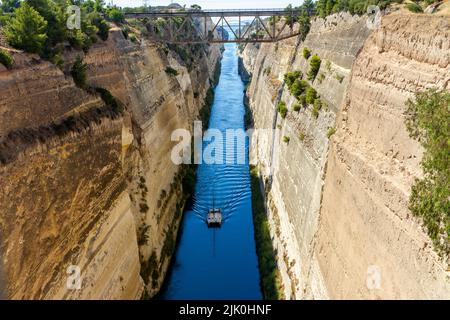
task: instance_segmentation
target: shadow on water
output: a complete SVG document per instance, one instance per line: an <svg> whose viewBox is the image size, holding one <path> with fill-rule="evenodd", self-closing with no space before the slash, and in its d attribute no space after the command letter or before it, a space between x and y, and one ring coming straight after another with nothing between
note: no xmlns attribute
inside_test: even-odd
<svg viewBox="0 0 450 320"><path fill-rule="evenodd" d="M230 157L230 153L224 151L224 164L199 164L197 171L195 193L190 209L185 211L172 265L160 294L159 299L262 299L260 281L253 229L251 193L247 143L245 148L233 148L235 152L231 155L234 161L243 156L246 164L227 164L226 157ZM220 79L215 91L215 96L208 128L218 129L224 134L226 129L244 129L245 108L243 103L244 85L238 74L238 62L235 44L226 44L222 62ZM224 220L220 229L209 229L205 221L208 210L213 207L213 202L215 207L221 208ZM204 149L209 143L203 143Z"/></svg>

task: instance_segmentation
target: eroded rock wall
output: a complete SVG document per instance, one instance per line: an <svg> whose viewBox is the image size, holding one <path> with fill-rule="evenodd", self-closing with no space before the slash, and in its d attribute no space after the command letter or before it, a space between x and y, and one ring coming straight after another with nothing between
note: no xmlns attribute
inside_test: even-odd
<svg viewBox="0 0 450 320"><path fill-rule="evenodd" d="M430 88L450 89L450 20L446 17L431 15L391 14L383 18L381 27L370 36L355 62L345 100L337 124L337 133L332 139L327 168L318 233L316 237L317 257L330 297L335 298L429 299L450 298L450 281L447 267L435 252L419 220L414 218L408 209L408 199L414 179L422 174L420 166L423 150L417 141L410 139L404 123L405 102L417 92ZM378 269L380 276L380 287L370 291L366 285L367 273L372 268Z"/></svg>
<svg viewBox="0 0 450 320"><path fill-rule="evenodd" d="M342 101L351 65L368 34L365 17L353 17L348 14L338 14L325 19L317 19L312 22L311 31L303 42L298 42L296 38L286 40L273 45L264 45L258 50L248 45L242 54L244 63L252 74L253 78L248 93L256 128L271 128L280 130L277 137L265 134L257 137L252 141L251 157L258 165L266 183L266 199L274 242L277 252L286 298L306 298L305 286L313 287L313 293L307 293L315 298L324 298L328 296L317 262L313 256L314 248L313 238L318 224L321 196L328 146L327 130L334 125L337 111ZM317 91L327 106L320 111L317 120L311 113L311 108L303 108L299 111L293 111L296 100L283 84L284 74L289 71L301 71L305 76L309 70L309 60L305 59L302 54L304 46L322 58L322 63L319 72L323 76L310 83ZM282 119L276 110L276 105L281 101L285 101L289 111L286 118ZM289 137L289 143L283 142L283 137ZM336 74L343 76L342 80L337 79ZM344 43L352 43L348 47Z"/></svg>
<svg viewBox="0 0 450 320"><path fill-rule="evenodd" d="M293 39L281 42L277 45L262 44L260 48L248 44L241 54L243 63L252 76L248 94L256 128L279 128L280 134L276 137L266 134L253 138L250 157L258 166L265 182L267 204L273 239L277 252L286 297L315 299L332 298L386 298L449 297L448 278L428 242L419 222L411 218L407 208L409 190L414 177L421 176L419 165L422 152L418 143L410 139L404 127L402 114L406 99L419 90L433 86L448 87L448 18L422 15L413 23L415 16L395 13L383 17L383 26L375 32L368 28L367 18L342 13L313 21L310 32L304 42L298 43ZM315 80L311 83L327 106L320 110L317 118L311 114L311 106L294 112L295 99L282 84L284 74L288 71L299 70L307 74L310 62L301 55L305 46L322 59L321 67ZM367 274L374 266L382 271L382 289L369 290L366 284ZM289 112L284 120L277 114L276 107L279 101L285 101ZM375 166L383 167L381 177L371 173ZM410 271L404 272L396 266L407 264ZM338 133L328 137L335 128ZM289 138L288 143L282 141L284 136ZM421 270L413 276L415 267ZM396 173L388 177L387 172Z"/></svg>
<svg viewBox="0 0 450 320"><path fill-rule="evenodd" d="M144 41L136 44L124 39L120 30L113 29L108 40L94 45L87 54L74 51L65 52L63 70L32 55L14 52L15 64L13 69L0 71L0 273L0 289L3 297L14 299L139 299L145 289L150 296L158 291L167 269L171 252L162 252L169 232L176 237L183 197L179 175L180 167L174 165L170 160L172 130L179 128L189 129L213 80L215 69L221 54L219 46L202 47L197 50L197 64L189 71L176 52ZM105 88L124 105L124 112L119 112L104 102L98 94L76 87L68 73L77 55L81 55L88 66L88 86ZM81 289L72 290L67 287L72 265L81 268ZM178 70L179 76L168 75L164 69L169 65ZM150 271L147 263L153 252L154 258Z"/></svg>

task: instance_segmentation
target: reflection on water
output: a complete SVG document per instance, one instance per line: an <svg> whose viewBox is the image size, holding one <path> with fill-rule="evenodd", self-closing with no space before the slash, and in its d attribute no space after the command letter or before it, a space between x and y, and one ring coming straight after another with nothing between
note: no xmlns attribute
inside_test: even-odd
<svg viewBox="0 0 450 320"><path fill-rule="evenodd" d="M191 210L184 213L179 242L173 262L161 295L162 299L262 299L259 283L259 275L253 230L250 182L248 161L244 164L230 164L226 157L237 159L245 152L245 159L248 159L248 144L245 148L224 154L224 164L202 164L198 166L195 196ZM215 92L215 98L210 119L209 128L216 128L224 134L226 129L244 129L244 112L243 97L244 85L239 76L235 44L226 44L222 64L220 80ZM208 229L205 220L208 209L213 207L213 202L215 207L222 208L224 221L220 229Z"/></svg>

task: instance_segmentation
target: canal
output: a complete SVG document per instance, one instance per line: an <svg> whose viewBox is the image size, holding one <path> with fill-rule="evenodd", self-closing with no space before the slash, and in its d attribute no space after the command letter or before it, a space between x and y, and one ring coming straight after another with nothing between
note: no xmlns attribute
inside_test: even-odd
<svg viewBox="0 0 450 320"><path fill-rule="evenodd" d="M200 164L197 170L196 187L192 205L184 214L176 251L168 274L160 295L161 299L261 299L262 297L254 236L248 154L248 144L243 148L235 148L235 152L229 152L230 145L224 143L223 154L224 164ZM244 85L238 73L238 59L235 44L226 44L223 56L219 82L215 90L215 97L208 127L220 130L224 137L226 129L244 129L244 118L245 110L243 102ZM205 220L208 210L211 206L222 208L224 222L220 228L212 229L207 227ZM237 161L243 155L246 160L243 165ZM234 161L231 165L228 157L232 156ZM204 142L203 149L207 148L208 142Z"/></svg>

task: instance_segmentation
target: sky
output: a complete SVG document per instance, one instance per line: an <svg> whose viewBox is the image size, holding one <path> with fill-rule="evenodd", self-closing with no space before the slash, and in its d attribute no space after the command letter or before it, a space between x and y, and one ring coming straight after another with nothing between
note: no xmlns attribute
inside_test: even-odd
<svg viewBox="0 0 450 320"><path fill-rule="evenodd" d="M189 8L192 4L197 4L206 9L218 9L253 8L251 9L260 8L283 8L292 3L294 5L300 5L303 0L175 0L172 2L178 3L182 5L186 4ZM131 7L140 6L144 4L144 0L112 0L115 5L123 7L127 6ZM172 1L168 0L148 0L147 2L149 6L165 5L169 5ZM110 3L111 0L105 0L106 4Z"/></svg>

